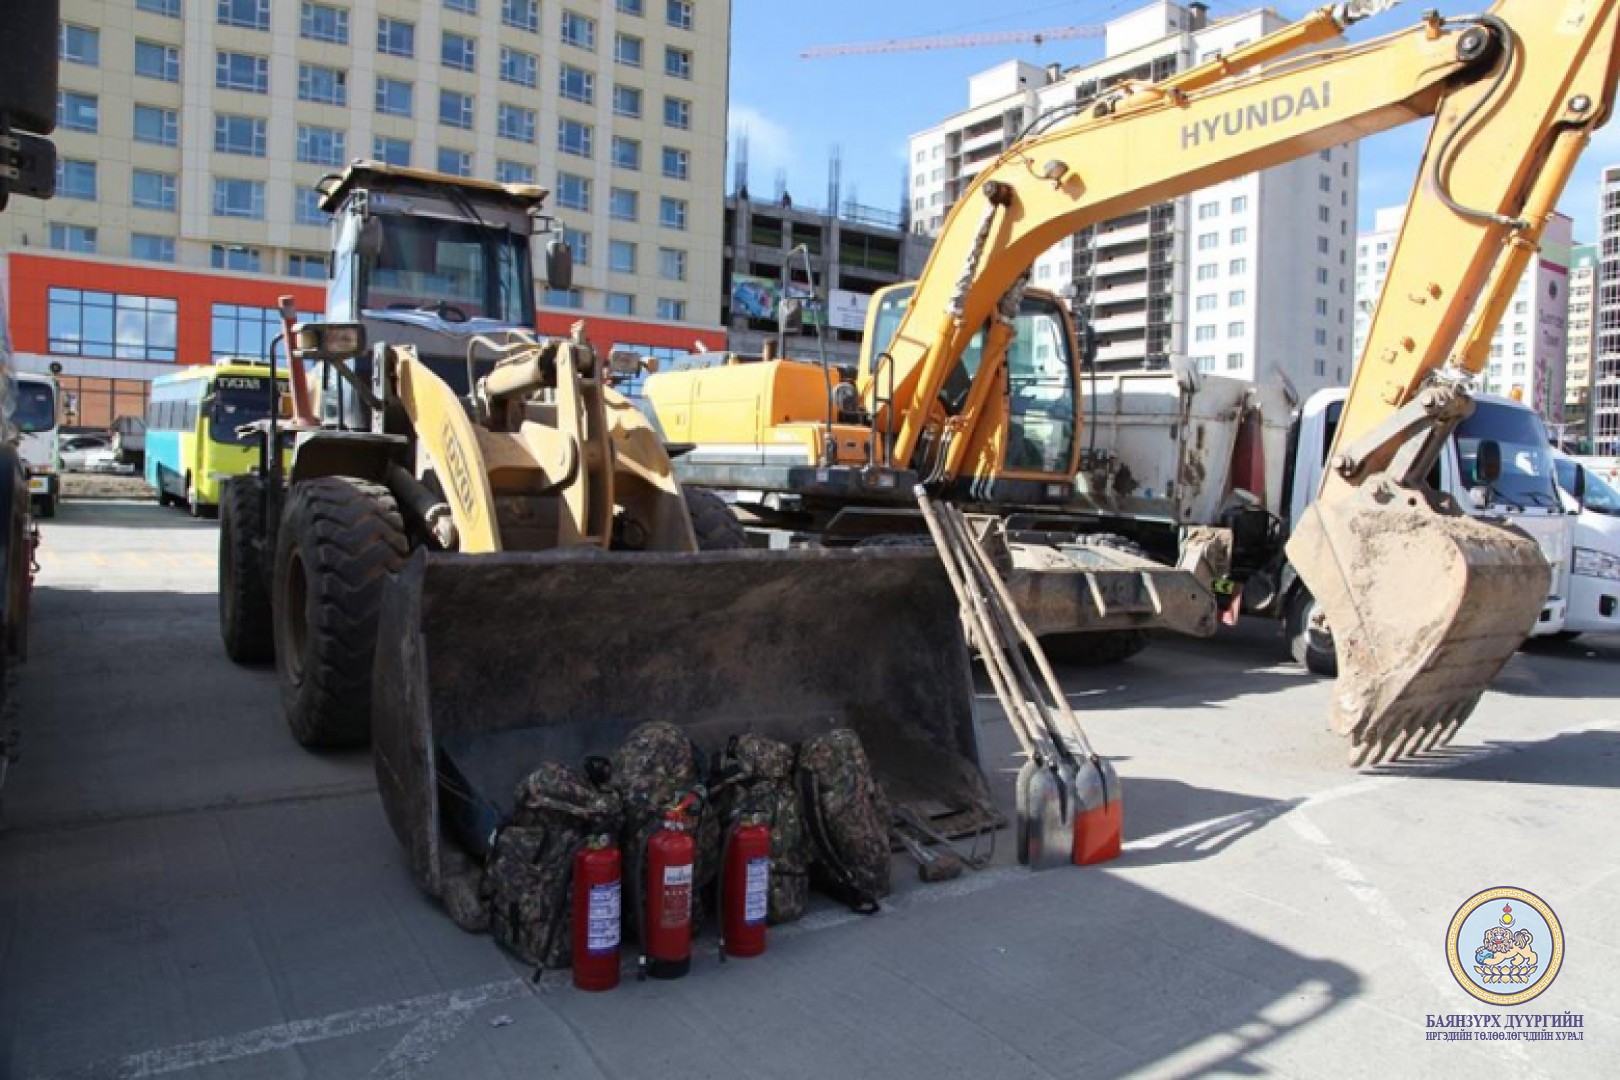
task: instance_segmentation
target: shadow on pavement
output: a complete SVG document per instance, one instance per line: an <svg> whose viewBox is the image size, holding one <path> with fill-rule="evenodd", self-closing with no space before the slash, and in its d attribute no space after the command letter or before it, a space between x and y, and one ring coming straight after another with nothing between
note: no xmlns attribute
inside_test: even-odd
<svg viewBox="0 0 1620 1080"><path fill-rule="evenodd" d="M217 528L217 521L208 519L194 519L183 509L159 507L156 503L131 500L79 500L65 499L59 503L57 516L42 523L48 543L50 532L60 529L103 528L154 530L207 530Z"/></svg>
<svg viewBox="0 0 1620 1080"><path fill-rule="evenodd" d="M1620 731L1588 730L1561 734L1545 741L1532 743L1489 742L1479 749L1457 746L1438 750L1430 757L1413 762L1386 765L1375 770L1378 774L1411 776L1437 780L1599 788L1606 789L1620 788ZM1500 751L1478 760L1465 760L1472 754L1478 755L1481 749ZM1436 759L1443 763L1447 756L1460 760L1458 764L1435 766Z"/></svg>
<svg viewBox="0 0 1620 1080"><path fill-rule="evenodd" d="M1214 856L1299 805L1300 799L1270 799L1193 786L1180 781L1154 778L1126 777L1124 781L1127 849L1119 863L1126 866L1192 861Z"/></svg>

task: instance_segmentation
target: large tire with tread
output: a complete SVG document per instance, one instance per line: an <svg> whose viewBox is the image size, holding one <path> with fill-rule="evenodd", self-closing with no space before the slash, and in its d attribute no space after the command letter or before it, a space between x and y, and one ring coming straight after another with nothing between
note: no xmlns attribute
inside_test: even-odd
<svg viewBox="0 0 1620 1080"><path fill-rule="evenodd" d="M684 487L682 492L700 551L738 550L749 546L746 531L729 504L713 492L702 488Z"/></svg>
<svg viewBox="0 0 1620 1080"><path fill-rule="evenodd" d="M1312 628L1312 621L1318 605L1310 591L1300 584L1289 601L1285 621L1285 631L1290 653L1294 660L1315 675L1330 678L1337 678L1337 659L1330 632Z"/></svg>
<svg viewBox="0 0 1620 1080"><path fill-rule="evenodd" d="M290 489L281 523L275 562L273 618L275 652L284 710L294 737L304 747L360 746L369 740L372 678L379 614L386 586L409 554L404 525L394 499L383 486L355 478L325 477L301 482Z"/></svg>
<svg viewBox="0 0 1620 1080"><path fill-rule="evenodd" d="M257 477L247 476L226 480L220 506L218 590L221 635L228 657L238 664L264 663L274 656L274 633L272 617L270 567L264 551L268 536L263 515L263 487Z"/></svg>
<svg viewBox="0 0 1620 1080"><path fill-rule="evenodd" d="M1042 647L1052 659L1072 666L1101 667L1123 662L1144 651L1152 640L1147 630L1129 629L1125 630L1090 631L1050 634L1041 638ZM1149 559L1150 555L1144 548L1124 536L1104 533L1089 535L1082 539L1083 545L1117 550L1142 559Z"/></svg>

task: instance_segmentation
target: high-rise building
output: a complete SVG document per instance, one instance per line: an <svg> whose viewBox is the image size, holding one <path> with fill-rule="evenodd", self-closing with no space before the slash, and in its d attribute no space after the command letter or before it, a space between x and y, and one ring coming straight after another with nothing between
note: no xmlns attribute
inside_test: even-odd
<svg viewBox="0 0 1620 1080"><path fill-rule="evenodd" d="M238 0L62 0L57 197L48 202L17 201L0 220L0 286L9 289L13 341L25 369L59 361L84 406L110 392L127 398L169 363L207 361L214 352L262 352L277 296L291 293L303 310L321 310L328 232L311 184L355 158L549 188L576 255L575 289L539 296L542 329L561 330L583 317L597 345L676 345L719 327L730 10L726 0L378 0L374 3Z"/></svg>
<svg viewBox="0 0 1620 1080"><path fill-rule="evenodd" d="M1600 184L1598 251L1592 366L1590 424L1592 453L1603 456L1620 456L1620 165L1604 168Z"/></svg>
<svg viewBox="0 0 1620 1080"><path fill-rule="evenodd" d="M1590 417L1593 365L1595 287L1598 267L1598 249L1593 245L1578 245L1572 249L1569 280L1569 323L1565 382L1564 439L1569 446L1584 447L1590 437Z"/></svg>
<svg viewBox="0 0 1620 1080"><path fill-rule="evenodd" d="M1539 256L1525 271L1492 339L1487 367L1479 379L1484 392L1516 397L1535 408L1551 425L1564 423L1566 357L1570 310L1570 268L1572 248L1572 220L1563 214L1554 214L1544 231ZM1391 257L1405 218L1405 206L1377 210L1373 229L1358 235L1356 247L1356 356L1362 355L1371 316L1384 287Z"/></svg>
<svg viewBox="0 0 1620 1080"><path fill-rule="evenodd" d="M1186 357L1200 369L1254 380L1282 372L1304 393L1347 380L1351 362L1351 265L1359 163L1355 146L1345 146L1243 177L1088 228L1042 255L1034 266L1033 285L1070 294L1098 332L1100 363L1107 368L1164 367L1172 357ZM1129 80L1158 80L1229 51L1286 25L1272 10L1261 10L1211 22L1203 4L1159 1L1107 23L1105 59L1070 70L1011 62L976 76L969 84L969 107L910 139L911 214L917 230L936 234L954 201L1038 116L1054 107L1090 100Z"/></svg>

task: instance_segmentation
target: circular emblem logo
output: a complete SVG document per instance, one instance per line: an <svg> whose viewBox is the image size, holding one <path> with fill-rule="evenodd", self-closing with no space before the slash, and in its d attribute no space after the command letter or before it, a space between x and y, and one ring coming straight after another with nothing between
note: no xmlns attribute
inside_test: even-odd
<svg viewBox="0 0 1620 1080"><path fill-rule="evenodd" d="M1565 946L1561 926L1550 906L1534 894L1516 887L1497 887L1477 893L1460 907L1447 930L1447 950L1451 972L1465 991L1482 1002L1500 1006L1517 1005L1537 997L1551 985L1561 966Z"/></svg>

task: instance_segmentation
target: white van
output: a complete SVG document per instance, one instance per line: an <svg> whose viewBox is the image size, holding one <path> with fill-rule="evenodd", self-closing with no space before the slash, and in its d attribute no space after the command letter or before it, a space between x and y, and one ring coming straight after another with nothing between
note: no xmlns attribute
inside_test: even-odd
<svg viewBox="0 0 1620 1080"><path fill-rule="evenodd" d="M1620 632L1620 494L1602 473L1584 467L1576 458L1554 453L1559 484L1574 515L1571 556L1568 561L1567 612L1558 636L1568 641L1586 632Z"/></svg>
<svg viewBox="0 0 1620 1080"><path fill-rule="evenodd" d="M1441 455L1431 485L1454 497L1463 508L1475 514L1505 517L1536 539L1553 570L1553 587L1530 636L1550 635L1564 631L1569 578L1567 568L1575 518L1566 508L1555 480L1554 454L1539 416L1521 402L1494 395L1476 394L1474 414L1461 424ZM1332 387L1312 395L1301 410L1288 492L1289 521L1298 521L1319 490L1348 390ZM1331 635L1307 590L1297 583L1295 596L1284 609L1291 650L1299 661L1318 674L1335 674ZM1482 445L1495 443L1502 471L1491 484L1475 471Z"/></svg>

